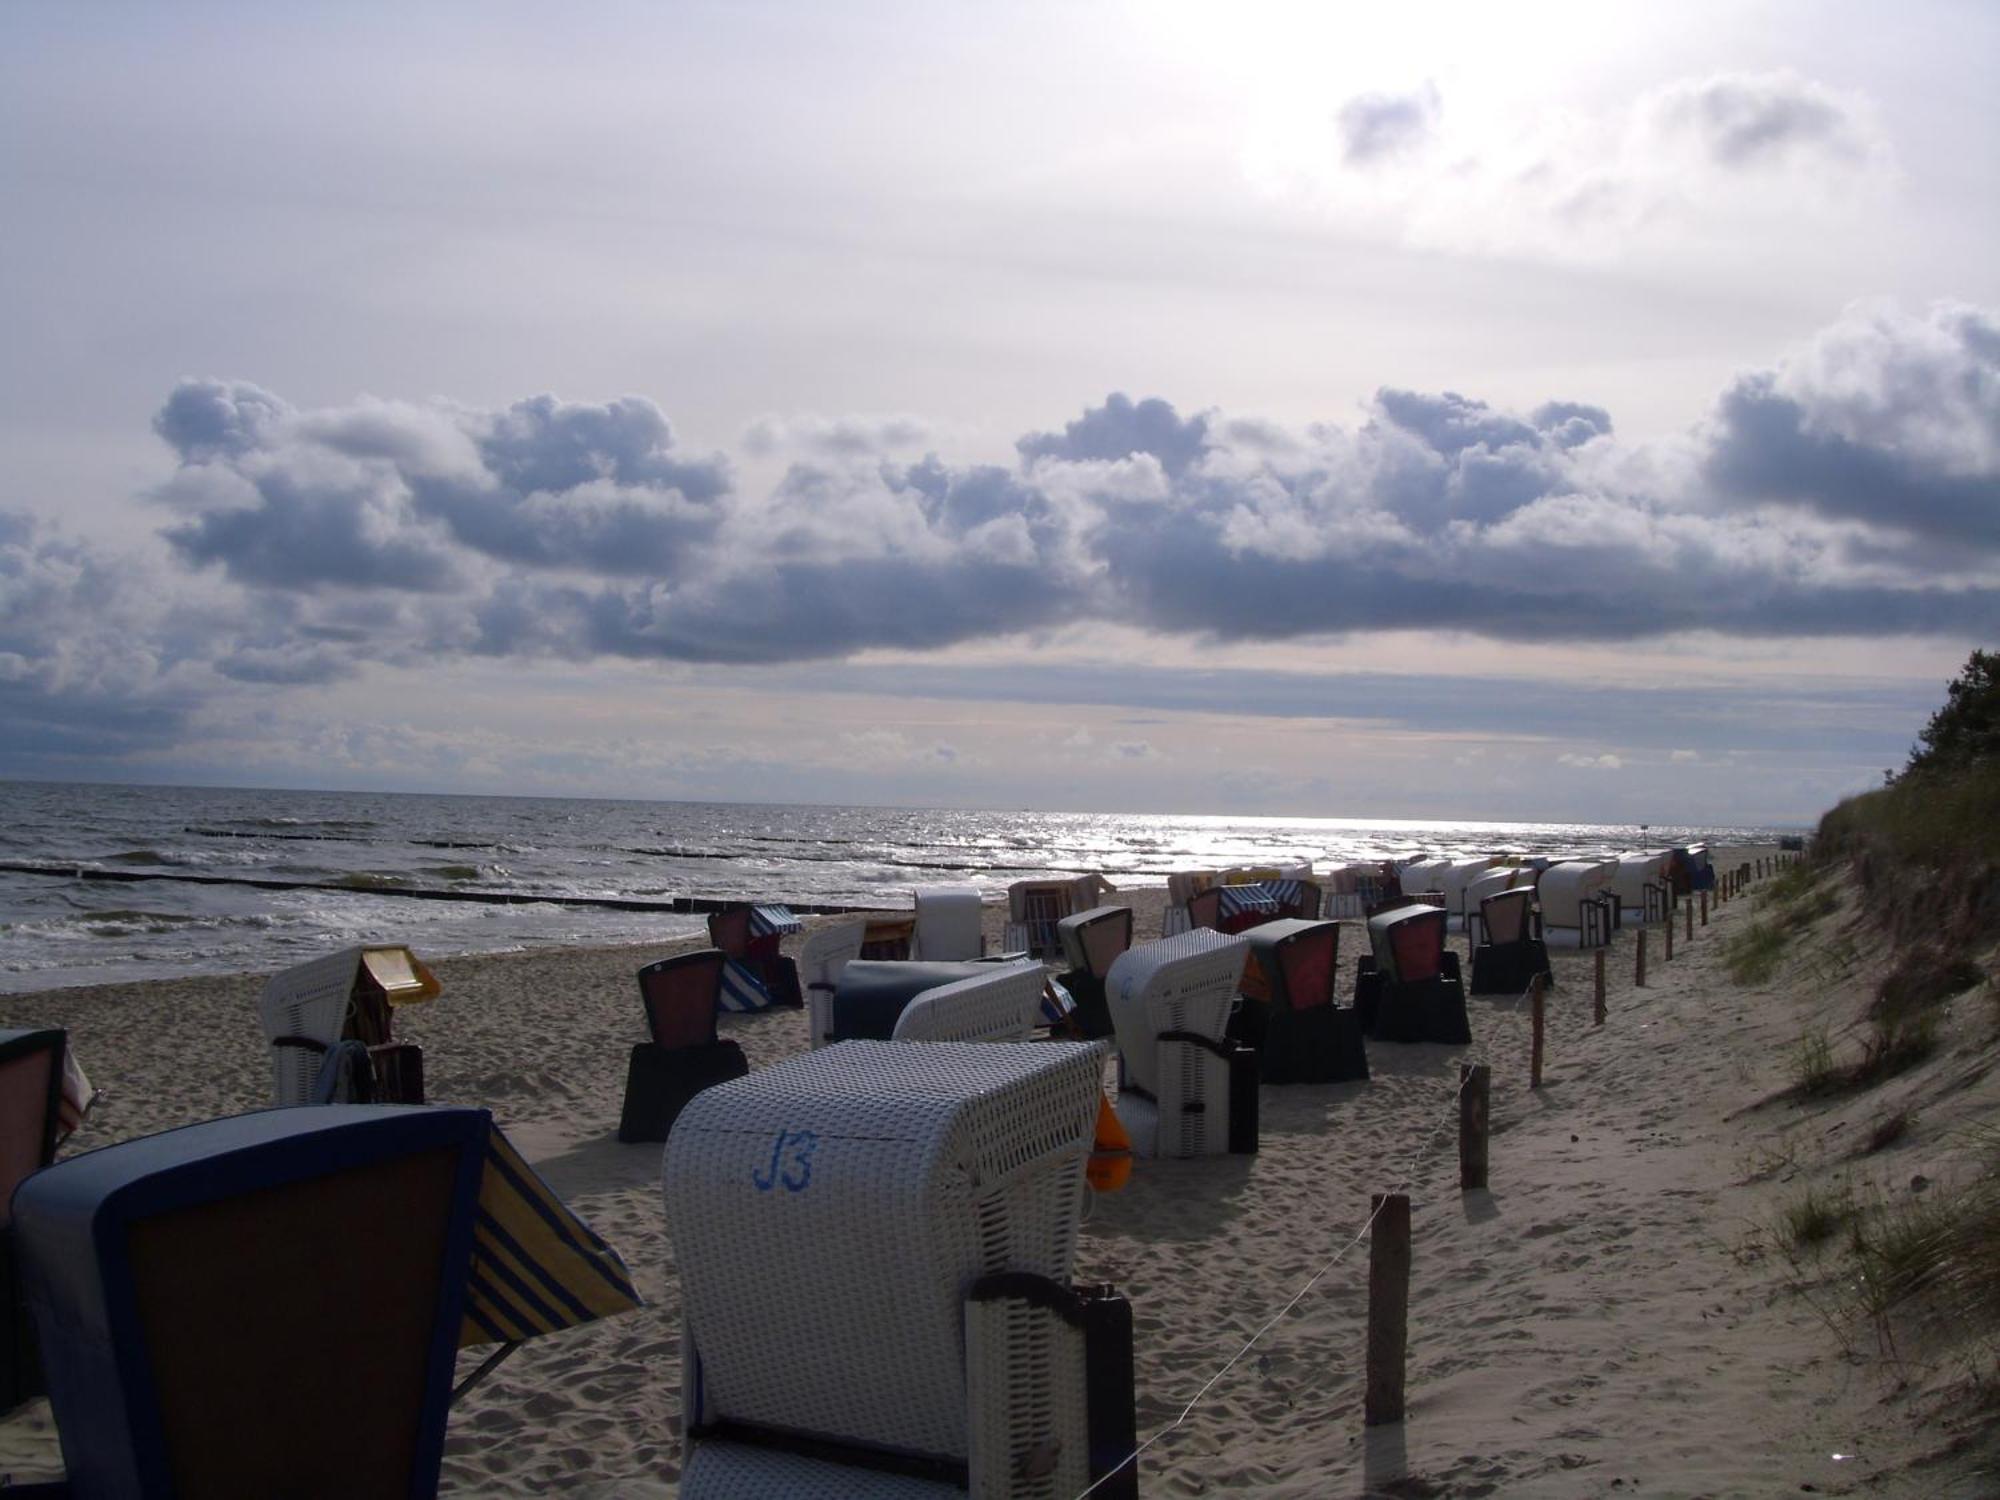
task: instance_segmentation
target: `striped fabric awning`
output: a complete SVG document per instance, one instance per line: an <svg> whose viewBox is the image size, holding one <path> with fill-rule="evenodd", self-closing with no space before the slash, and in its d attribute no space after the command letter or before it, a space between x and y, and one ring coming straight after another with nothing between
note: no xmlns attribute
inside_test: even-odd
<svg viewBox="0 0 2000 1500"><path fill-rule="evenodd" d="M774 904L752 906L748 931L752 937L777 936L796 934L803 930L803 923L786 906Z"/></svg>
<svg viewBox="0 0 2000 1500"><path fill-rule="evenodd" d="M775 1001L761 979L747 967L732 958L725 961L719 1004L721 1009L733 1012L757 1012L770 1008Z"/></svg>
<svg viewBox="0 0 2000 1500"><path fill-rule="evenodd" d="M1043 994L1040 1004L1040 1016L1042 1023L1052 1026L1061 1025L1075 1009L1075 1003L1067 988L1052 976L1045 979Z"/></svg>
<svg viewBox="0 0 2000 1500"><path fill-rule="evenodd" d="M1223 918L1247 913L1274 912L1280 909L1281 903L1266 884L1258 883L1220 887L1218 912Z"/></svg>
<svg viewBox="0 0 2000 1500"><path fill-rule="evenodd" d="M630 1310L643 1304L619 1255L572 1213L530 1167L497 1126L490 1131L479 1192L465 1312L458 1341L460 1349L496 1342L512 1343Z"/></svg>

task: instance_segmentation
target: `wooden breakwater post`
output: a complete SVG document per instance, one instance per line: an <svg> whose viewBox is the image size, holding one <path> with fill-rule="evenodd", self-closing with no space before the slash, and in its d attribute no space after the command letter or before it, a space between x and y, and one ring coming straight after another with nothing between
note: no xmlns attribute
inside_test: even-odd
<svg viewBox="0 0 2000 1500"><path fill-rule="evenodd" d="M1691 942L1694 935L1694 902L1691 897L1684 905L1684 937L1686 941Z"/></svg>
<svg viewBox="0 0 2000 1500"><path fill-rule="evenodd" d="M1600 1026L1604 1024L1606 1016L1606 948L1601 946L1595 950L1594 979L1593 1025Z"/></svg>
<svg viewBox="0 0 2000 1500"><path fill-rule="evenodd" d="M1635 987L1642 988L1646 985L1646 964L1647 932L1642 926L1636 934L1634 981Z"/></svg>
<svg viewBox="0 0 2000 1500"><path fill-rule="evenodd" d="M1671 962L1674 955L1674 947L1675 915L1670 907L1664 926L1663 940L1664 944L1663 961Z"/></svg>
<svg viewBox="0 0 2000 1500"><path fill-rule="evenodd" d="M1530 1087L1535 1090L1541 1088L1545 1045L1545 977L1538 973L1531 981L1530 992L1532 1028Z"/></svg>
<svg viewBox="0 0 2000 1500"><path fill-rule="evenodd" d="M1459 1114L1459 1147L1461 1190L1485 1189L1488 1185L1490 1103L1490 1066L1485 1064L1462 1064L1460 1069Z"/></svg>
<svg viewBox="0 0 2000 1500"><path fill-rule="evenodd" d="M1404 1194L1371 1195L1371 1240L1364 1421L1370 1427L1404 1420L1409 1284L1412 1257L1409 1198Z"/></svg>
<svg viewBox="0 0 2000 1500"><path fill-rule="evenodd" d="M1701 924L1704 928L1708 925L1709 913L1709 904L1708 893L1705 889L1699 894Z"/></svg>

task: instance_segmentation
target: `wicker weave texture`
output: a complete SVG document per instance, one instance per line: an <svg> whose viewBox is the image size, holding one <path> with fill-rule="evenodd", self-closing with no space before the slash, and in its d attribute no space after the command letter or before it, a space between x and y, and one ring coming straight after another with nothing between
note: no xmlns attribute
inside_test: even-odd
<svg viewBox="0 0 2000 1500"><path fill-rule="evenodd" d="M691 1339L682 1355L700 1358L702 1415L802 1429L841 1439L964 1459L968 1444L961 1296L977 1277L1002 1270L1030 1271L1068 1281L1085 1190L1082 1169L1093 1138L1102 1051L1096 1044L853 1042L821 1049L701 1093L677 1121L666 1152L663 1189Z"/></svg>
<svg viewBox="0 0 2000 1500"><path fill-rule="evenodd" d="M1046 972L1039 963L994 966L993 974L952 982L923 992L904 1009L893 1030L894 1041L958 1042L1028 1040L1038 1019Z"/></svg>
<svg viewBox="0 0 2000 1500"><path fill-rule="evenodd" d="M1217 1039L1223 1038L1249 946L1244 938L1202 928L1133 947L1115 960L1106 979L1106 992L1119 1048L1124 1055L1128 1078L1146 1092L1158 1095L1161 1088L1155 1042L1160 1032L1182 1030Z"/></svg>
<svg viewBox="0 0 2000 1500"><path fill-rule="evenodd" d="M1595 898L1611 886L1616 870L1614 861L1580 860L1561 862L1544 871L1538 889L1545 925L1575 929L1582 925L1581 902Z"/></svg>
<svg viewBox="0 0 2000 1500"><path fill-rule="evenodd" d="M1049 1310L1005 1299L965 1305L969 1404L973 1419L970 1435L971 1493L982 1500L1067 1500L1089 1485L1089 1408L1083 1335Z"/></svg>
<svg viewBox="0 0 2000 1500"><path fill-rule="evenodd" d="M302 964L271 977L259 1000L259 1016L267 1041L274 1043L281 1037L302 1037L329 1048L341 1037L355 980L358 951L349 949ZM278 1106L298 1106L311 1102L313 1086L325 1057L324 1051L304 1047L272 1045L273 1099Z"/></svg>
<svg viewBox="0 0 2000 1500"><path fill-rule="evenodd" d="M682 1500L818 1500L964 1500L965 1492L953 1485L880 1472L776 1451L770 1448L735 1442L707 1442L696 1445L681 1475L677 1491Z"/></svg>

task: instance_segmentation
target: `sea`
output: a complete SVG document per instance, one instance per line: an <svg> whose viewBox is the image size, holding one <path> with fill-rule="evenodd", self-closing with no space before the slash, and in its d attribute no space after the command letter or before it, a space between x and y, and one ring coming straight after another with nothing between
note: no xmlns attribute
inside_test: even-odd
<svg viewBox="0 0 2000 1500"><path fill-rule="evenodd" d="M999 896L1013 880L1098 871L1119 887L1161 886L1171 871L1268 862L1334 863L1407 852L1543 854L1705 842L1771 842L1782 830L1766 828L965 810L0 782L0 993L204 974L266 973L357 942L407 942L426 958L550 947L670 941L705 931L702 903L742 899L791 904L795 910L907 909L914 886L970 883Z"/></svg>

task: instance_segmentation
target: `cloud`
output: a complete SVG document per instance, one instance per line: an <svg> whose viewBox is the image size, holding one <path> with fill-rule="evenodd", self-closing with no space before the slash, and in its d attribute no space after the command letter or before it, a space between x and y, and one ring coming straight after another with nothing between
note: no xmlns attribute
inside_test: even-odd
<svg viewBox="0 0 2000 1500"><path fill-rule="evenodd" d="M1346 234L1375 228L1419 247L1461 253L1614 261L1628 271L1637 259L1659 258L1685 277L1694 258L1739 257L1750 246L1767 256L1782 242L1802 257L1823 237L1882 207L1898 176L1894 152L1870 99L1788 71L1687 76L1597 110L1505 108L1471 94L1448 112L1434 85L1409 93L1368 93L1347 100L1318 132L1307 126L1269 142L1257 172L1273 193L1314 198Z"/></svg>
<svg viewBox="0 0 2000 1500"><path fill-rule="evenodd" d="M170 392L155 423L176 463L148 497L164 517L155 551L87 546L22 518L0 519L0 708L27 751L167 744L211 704L339 683L380 666L426 670L456 661L709 663L762 673L814 662L802 685L835 683L871 650L923 653L988 640L1027 660L1047 634L1101 624L1195 640L1289 640L1390 631L1447 632L1527 642L1618 642L1697 632L1771 639L1875 633L1989 641L2000 624L2000 320L1983 309L1942 306L1917 313L1862 307L1722 391L1711 419L1669 444L1621 445L1608 411L1565 395L1517 413L1462 393L1383 388L1356 421L1291 429L1252 414L1182 414L1166 399L1115 393L1055 431L1029 432L1008 464L901 459L865 448L801 458L755 494L736 489L726 458L683 453L663 413L639 397L589 405L536 397L496 409L372 400L305 410L247 382L187 381ZM1233 674L1143 674L1136 708L1342 715L1374 692L1367 683L1286 684ZM1714 738L1690 707L1655 724L1626 704L1618 741L1661 757ZM1039 665L1021 678L1039 702L1121 702L1118 672L1076 685ZM1444 732L1480 699L1462 684L1435 703L1405 683L1395 698L1424 730ZM1522 696L1517 683L1494 711L1496 727L1574 710ZM1110 760L1159 755L1154 740L1068 744ZM959 748L910 742L910 762L938 763ZM954 697L933 675L905 665L898 679ZM1568 743L1598 743L1612 731L1577 722ZM973 681L980 694L1008 691L998 668ZM1844 733L1834 713L1814 721L1829 744ZM1588 703L1601 716L1622 702L1599 688Z"/></svg>
<svg viewBox="0 0 2000 1500"><path fill-rule="evenodd" d="M1788 71L1757 75L1729 74L1675 82L1649 96L1642 111L1662 136L1687 138L1710 162L1732 171L1781 170L1815 162L1841 167L1860 164L1878 147L1875 132L1859 102Z"/></svg>
<svg viewBox="0 0 2000 1500"><path fill-rule="evenodd" d="M1558 763L1572 768L1591 770L1620 770L1626 765L1624 759L1615 753L1606 753L1594 756L1575 753L1563 753L1557 757Z"/></svg>
<svg viewBox="0 0 2000 1500"><path fill-rule="evenodd" d="M216 565L239 583L289 589L358 588L424 593L457 588L495 563L538 569L580 569L592 574L672 575L721 522L730 473L721 458L686 459L674 451L670 425L654 404L636 396L590 406L539 395L493 413L363 400L348 408L302 414L255 385L191 380L171 393L154 426L181 457L181 467L155 498L187 517L162 534L190 564Z"/></svg>
<svg viewBox="0 0 2000 1500"><path fill-rule="evenodd" d="M788 418L767 414L746 427L742 440L745 451L759 458L792 451L818 457L845 457L876 456L919 447L932 439L932 428L921 419L908 414L874 415L851 415L829 418L810 413Z"/></svg>
<svg viewBox="0 0 2000 1500"><path fill-rule="evenodd" d="M1342 146L1342 158L1349 166L1367 166L1421 146L1433 138L1441 110L1441 101L1435 86L1427 83L1422 89L1402 94L1370 93L1352 97L1340 106L1335 117Z"/></svg>
<svg viewBox="0 0 2000 1500"><path fill-rule="evenodd" d="M1940 304L1915 317L1885 306L1859 306L1770 369L1746 374L1725 391L1717 410L1706 473L1719 493L1733 500L1775 502L1951 545L1989 551L2000 548L2000 319L1978 309Z"/></svg>
<svg viewBox="0 0 2000 1500"><path fill-rule="evenodd" d="M1113 393L1102 406L1067 424L1062 434L1034 434L1021 438L1015 446L1024 459L1052 458L1066 461L1126 459L1138 454L1152 455L1169 475L1180 476L1206 452L1207 419L1198 415L1182 421L1168 402L1153 397L1135 403L1123 393Z"/></svg>

